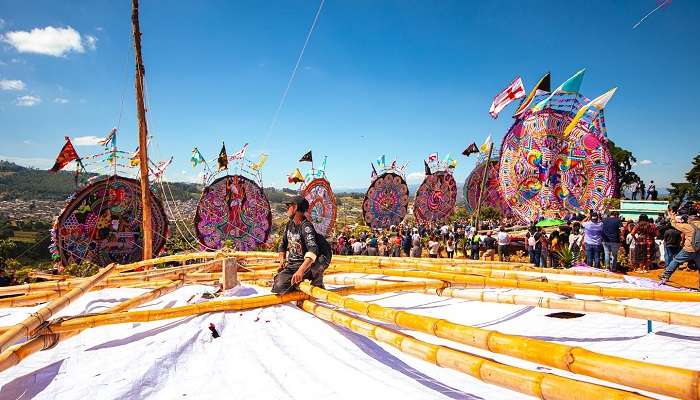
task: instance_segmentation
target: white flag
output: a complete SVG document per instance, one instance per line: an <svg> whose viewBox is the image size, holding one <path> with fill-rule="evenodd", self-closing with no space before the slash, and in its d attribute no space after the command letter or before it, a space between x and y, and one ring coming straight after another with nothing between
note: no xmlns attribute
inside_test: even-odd
<svg viewBox="0 0 700 400"><path fill-rule="evenodd" d="M509 86L497 95L495 96L489 111L489 114L495 119L497 118L499 113L511 102L514 100L525 96L525 89L521 77L517 76Z"/></svg>
<svg viewBox="0 0 700 400"><path fill-rule="evenodd" d="M240 160L244 158L248 145L248 143L246 143L239 151L234 154L228 157L230 161Z"/></svg>
<svg viewBox="0 0 700 400"><path fill-rule="evenodd" d="M489 135L486 139L484 143L480 146L479 150L483 153L485 154L488 153L489 149L492 143L491 135Z"/></svg>

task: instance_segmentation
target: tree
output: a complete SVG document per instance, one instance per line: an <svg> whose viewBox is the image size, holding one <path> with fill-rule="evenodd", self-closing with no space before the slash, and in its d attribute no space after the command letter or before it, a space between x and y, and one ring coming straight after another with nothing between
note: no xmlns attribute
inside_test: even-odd
<svg viewBox="0 0 700 400"><path fill-rule="evenodd" d="M672 204L676 206L680 205L685 200L696 200L700 199L700 153L693 158L691 169L686 174L686 182L675 183L671 183L671 188L669 188L669 197Z"/></svg>
<svg viewBox="0 0 700 400"><path fill-rule="evenodd" d="M634 156L631 151L618 147L613 141L608 139L608 147L616 167L617 179L616 188L618 193L622 194L629 186L636 182L637 183L641 182L640 178L636 173L631 170L637 160Z"/></svg>

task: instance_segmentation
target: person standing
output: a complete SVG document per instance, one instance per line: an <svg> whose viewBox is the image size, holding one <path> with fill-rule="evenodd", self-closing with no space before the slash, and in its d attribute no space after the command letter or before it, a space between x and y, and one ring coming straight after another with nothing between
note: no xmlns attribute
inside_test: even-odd
<svg viewBox="0 0 700 400"><path fill-rule="evenodd" d="M596 268L601 268L602 238L603 225L600 221L597 213L592 213L589 221L584 222L582 225L584 229L584 242L586 253L586 264Z"/></svg>
<svg viewBox="0 0 700 400"><path fill-rule="evenodd" d="M682 232L672 226L666 228L663 234L663 241L665 250L664 255L665 266L669 266L671 262L680 251L683 243ZM683 223L683 217L679 216L675 216L675 223Z"/></svg>
<svg viewBox="0 0 700 400"><path fill-rule="evenodd" d="M602 221L602 244L604 252L604 264L607 269L613 272L617 272L618 268L618 256L621 243L621 225L622 225L617 212L611 212L609 216Z"/></svg>
<svg viewBox="0 0 700 400"><path fill-rule="evenodd" d="M639 193L639 188L640 186L638 182L634 182L631 187L631 198L632 200L636 200Z"/></svg>
<svg viewBox="0 0 700 400"><path fill-rule="evenodd" d="M509 234L505 231L505 227L501 226L498 231L497 236L498 251L499 261L510 261L510 256L509 251L510 239Z"/></svg>
<svg viewBox="0 0 700 400"><path fill-rule="evenodd" d="M680 215L680 223L676 222L675 215L670 211L671 219L673 227L680 231L684 237L683 246L681 250L666 267L660 279L661 284L666 284L680 264L694 260L696 265L700 267L700 222L697 217L689 218L688 215Z"/></svg>
<svg viewBox="0 0 700 400"><path fill-rule="evenodd" d="M632 232L635 242L635 247L636 255L635 259L637 266L635 270L642 273L647 273L650 266L656 255L655 239L657 235L657 227L651 222L646 214L640 214L638 223L637 223Z"/></svg>
<svg viewBox="0 0 700 400"><path fill-rule="evenodd" d="M656 200L657 200L657 197L658 193L656 189L656 186L653 180L651 180L647 190L647 199Z"/></svg>
<svg viewBox="0 0 700 400"><path fill-rule="evenodd" d="M488 231L485 238L483 240L485 251L483 255L483 260L489 259L494 262L494 260L497 244L497 240L491 236L492 235L491 231Z"/></svg>
<svg viewBox="0 0 700 400"><path fill-rule="evenodd" d="M447 239L446 245L446 249L447 257L451 259L454 257L455 245L455 239L451 236Z"/></svg>
<svg viewBox="0 0 700 400"><path fill-rule="evenodd" d="M579 257L583 242L583 236L580 232L580 229L578 225L574 225L572 228L572 232L569 236L569 249L572 253L572 262L575 262Z"/></svg>
<svg viewBox="0 0 700 400"><path fill-rule="evenodd" d="M559 253L562 247L562 237L560 234L559 230L555 230L550 234L549 241L549 250L550 264L549 262L551 268L559 268Z"/></svg>
<svg viewBox="0 0 700 400"><path fill-rule="evenodd" d="M476 232L475 231L471 237L470 236L470 241L471 259L474 260L479 260L480 256L480 249L481 239L480 235Z"/></svg>
<svg viewBox="0 0 700 400"><path fill-rule="evenodd" d="M428 244L429 258L438 258L438 255L440 244L436 237L432 236L429 241Z"/></svg>
<svg viewBox="0 0 700 400"><path fill-rule="evenodd" d="M421 258L422 254L422 248L421 237L418 233L418 231L415 231L411 239L411 244L412 246L410 252L410 256L416 258Z"/></svg>
<svg viewBox="0 0 700 400"><path fill-rule="evenodd" d="M532 235L531 240L533 247L533 263L535 267L540 267L542 251L542 244L541 240L543 235L542 229L541 227L537 227L534 234Z"/></svg>

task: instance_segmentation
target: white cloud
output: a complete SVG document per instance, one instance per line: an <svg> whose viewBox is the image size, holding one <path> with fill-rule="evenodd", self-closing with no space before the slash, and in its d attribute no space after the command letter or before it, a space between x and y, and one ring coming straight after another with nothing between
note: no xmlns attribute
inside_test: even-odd
<svg viewBox="0 0 700 400"><path fill-rule="evenodd" d="M35 28L30 31L10 31L1 36L3 41L11 45L21 53L32 53L48 55L56 57L62 57L71 52L81 53L85 52L83 41L89 50L94 50L97 39L87 34L84 40L78 31L69 26L65 28L48 26L44 28Z"/></svg>
<svg viewBox="0 0 700 400"><path fill-rule="evenodd" d="M21 143L28 145L32 144L33 143L29 140L23 140L23 142Z"/></svg>
<svg viewBox="0 0 700 400"><path fill-rule="evenodd" d="M418 182L424 179L425 175L423 172L413 172L411 173L410 173L406 176L407 182L411 183Z"/></svg>
<svg viewBox="0 0 700 400"><path fill-rule="evenodd" d="M96 50L96 44L98 39L95 37L91 35L86 35L84 40L85 44L88 49L93 51Z"/></svg>
<svg viewBox="0 0 700 400"><path fill-rule="evenodd" d="M4 79L0 80L0 90L13 91L20 91L25 90L26 86L24 82L20 80L7 80Z"/></svg>
<svg viewBox="0 0 700 400"><path fill-rule="evenodd" d="M55 98L54 101L54 103L63 104L69 103L69 100L64 98Z"/></svg>
<svg viewBox="0 0 700 400"><path fill-rule="evenodd" d="M48 169L54 164L55 160L51 159L41 158L34 158L20 157L0 155L0 160L3 160L15 163L22 166L28 167L32 167L44 169Z"/></svg>
<svg viewBox="0 0 700 400"><path fill-rule="evenodd" d="M86 136L76 137L72 139L72 143L77 146L91 146L98 145L100 140L101 141L105 139L100 137L99 137L92 135L90 136Z"/></svg>
<svg viewBox="0 0 700 400"><path fill-rule="evenodd" d="M17 106L28 107L34 106L40 103L41 103L41 99L39 97L28 95L24 96L21 96L17 98L16 103Z"/></svg>
<svg viewBox="0 0 700 400"><path fill-rule="evenodd" d="M103 31L104 28L100 26L99 26L95 28L97 31Z"/></svg>
<svg viewBox="0 0 700 400"><path fill-rule="evenodd" d="M649 165L653 163L652 160L644 159L639 162L640 165Z"/></svg>

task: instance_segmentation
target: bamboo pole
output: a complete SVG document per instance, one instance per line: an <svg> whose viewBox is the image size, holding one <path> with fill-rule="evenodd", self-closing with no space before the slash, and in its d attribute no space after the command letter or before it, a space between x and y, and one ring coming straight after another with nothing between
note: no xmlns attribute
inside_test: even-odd
<svg viewBox="0 0 700 400"><path fill-rule="evenodd" d="M26 295L23 295L0 299L0 308L11 307L17 307L34 306L34 305L46 302L60 296L60 292L48 291L41 291Z"/></svg>
<svg viewBox="0 0 700 400"><path fill-rule="evenodd" d="M84 294L92 287L105 278L111 273L116 264L112 264L102 269L92 277L64 295L54 300L28 317L23 321L11 327L0 336L0 352L4 351L11 345L15 343L23 337L27 336L34 330L50 318L56 313Z"/></svg>
<svg viewBox="0 0 700 400"><path fill-rule="evenodd" d="M238 311L277 305L289 302L307 299L307 295L297 290L283 295L266 295L243 298L230 298L160 310L151 310L109 313L97 313L91 316L77 317L50 324L49 329L55 333L115 324L134 322L148 322L214 312ZM337 293L348 294L375 294L400 291L413 291L425 286L424 282L396 282L388 283L378 282L377 284L358 288L350 287L337 289Z"/></svg>
<svg viewBox="0 0 700 400"><path fill-rule="evenodd" d="M597 399L620 400L650 399L639 394L541 372L511 366L446 346L438 345L419 340L414 337L359 319L340 311L335 311L309 300L301 302L301 308L307 312L327 321L379 342L386 343L407 354L439 366L462 372L487 383L546 400Z"/></svg>
<svg viewBox="0 0 700 400"><path fill-rule="evenodd" d="M535 306L541 308L578 311L588 313L602 313L637 319L657 321L668 324L700 328L700 316L689 314L630 306L618 303L608 303L595 300L567 299L520 295L479 290L462 290L448 287L444 289L427 289L421 292L446 297L457 298L484 302L505 304Z"/></svg>
<svg viewBox="0 0 700 400"><path fill-rule="evenodd" d="M601 354L581 348L524 337L510 335L495 331L454 323L447 320L419 315L353 299L302 283L299 287L301 291L314 298L378 320L392 323L400 327L425 333L471 346L568 371L651 392L679 398L697 400L700 392L700 372L682 368L666 366Z"/></svg>
<svg viewBox="0 0 700 400"><path fill-rule="evenodd" d="M60 333L55 333L47 328L43 333L24 343L12 346L0 354L0 372L8 369L18 364L24 359L30 355L42 350L45 350L53 347L59 343L79 334L83 330L78 330ZM179 281L169 282L151 291L125 301L107 310L107 312L117 312L124 311L136 306L144 304L173 291L182 286L185 283L180 279Z"/></svg>
<svg viewBox="0 0 700 400"><path fill-rule="evenodd" d="M348 272L420 278L438 279L452 283L464 284L473 287L483 288L490 287L505 287L543 291L567 295L575 294L590 295L611 298L632 298L662 301L691 302L700 302L700 293L693 292L668 291L648 289L635 289L604 287L588 284L565 284L550 282L541 282L520 280L489 278L485 277L433 272L387 269L359 267L344 267Z"/></svg>

